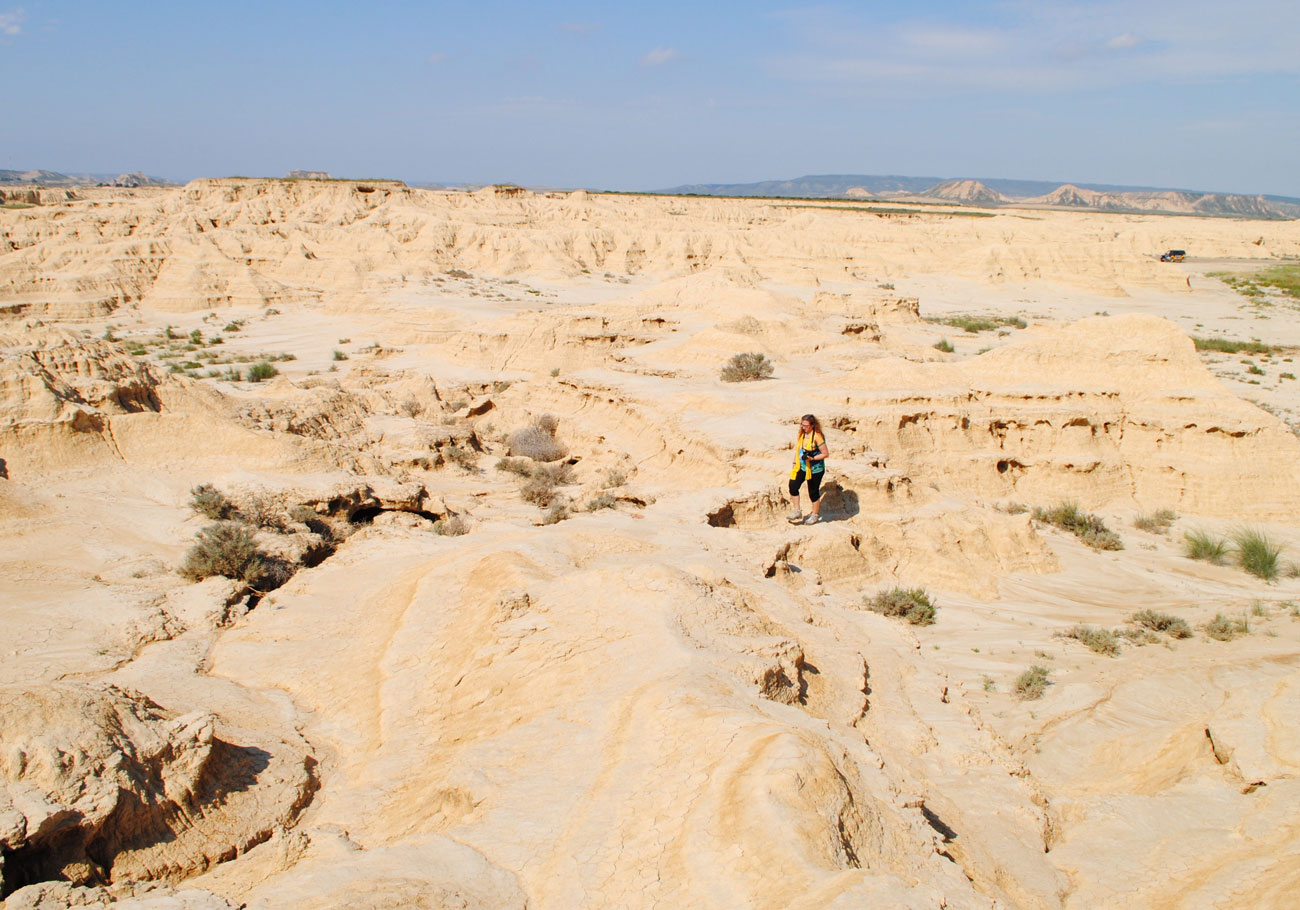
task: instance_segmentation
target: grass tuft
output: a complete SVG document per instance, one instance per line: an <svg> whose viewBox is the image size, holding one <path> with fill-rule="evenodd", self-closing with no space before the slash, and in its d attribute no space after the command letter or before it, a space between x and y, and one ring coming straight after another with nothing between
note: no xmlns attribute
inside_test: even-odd
<svg viewBox="0 0 1300 910"><path fill-rule="evenodd" d="M1050 509L1034 508L1032 517L1036 520L1041 521L1071 532L1089 547L1100 550L1120 550L1124 548L1122 541L1117 534L1107 528L1101 517L1083 512L1075 503L1065 502Z"/></svg>
<svg viewBox="0 0 1300 910"><path fill-rule="evenodd" d="M1021 700L1036 700L1041 698L1050 682L1050 670L1040 665L1033 665L1018 676L1013 689Z"/></svg>
<svg viewBox="0 0 1300 910"><path fill-rule="evenodd" d="M1211 638L1221 641L1229 641L1241 635L1249 634L1250 630L1249 623L1245 618L1237 619L1229 618L1220 613L1206 625L1206 634Z"/></svg>
<svg viewBox="0 0 1300 910"><path fill-rule="evenodd" d="M1184 533L1184 552L1190 559L1206 561L1216 565L1221 565L1225 563L1228 549L1226 541L1205 531L1197 530Z"/></svg>
<svg viewBox="0 0 1300 910"><path fill-rule="evenodd" d="M1236 560L1239 566L1246 571L1266 581L1273 581L1280 573L1280 560L1281 546L1273 543L1265 533L1257 529L1241 529L1234 533L1233 539L1237 549Z"/></svg>
<svg viewBox="0 0 1300 910"><path fill-rule="evenodd" d="M247 371L247 381L254 383L263 381L278 375L278 370L274 365L267 361L261 361L249 367Z"/></svg>
<svg viewBox="0 0 1300 910"><path fill-rule="evenodd" d="M1063 637L1070 638L1078 641L1094 652L1114 657L1118 655L1120 649L1118 637L1110 630L1085 624L1078 624L1063 633Z"/></svg>
<svg viewBox="0 0 1300 910"><path fill-rule="evenodd" d="M1134 525L1137 529L1151 533L1166 534L1172 524L1178 517L1176 512L1166 509L1160 509L1153 513L1140 515L1134 520Z"/></svg>
<svg viewBox="0 0 1300 910"><path fill-rule="evenodd" d="M1176 639L1183 639L1191 637L1192 633L1190 626L1184 619L1165 613L1146 609L1132 615L1129 621L1140 627L1156 632L1163 632Z"/></svg>
<svg viewBox="0 0 1300 910"><path fill-rule="evenodd" d="M945 337L933 345L934 349L944 353L954 353L955 348Z"/></svg>

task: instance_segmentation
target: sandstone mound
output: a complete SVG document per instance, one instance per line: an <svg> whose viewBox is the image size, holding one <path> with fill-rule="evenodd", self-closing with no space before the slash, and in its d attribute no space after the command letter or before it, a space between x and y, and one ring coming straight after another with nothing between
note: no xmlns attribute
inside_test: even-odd
<svg viewBox="0 0 1300 910"><path fill-rule="evenodd" d="M291 757L226 743L214 735L214 717L202 712L174 718L138 694L110 688L56 682L38 689L9 689L0 694L0 733L7 748L0 761L5 788L0 796L0 844L5 850L0 882L6 895L30 883L58 877L74 884L104 884L118 878L130 880L183 877L263 841L272 827L290 822L310 795L309 780L300 757L295 774Z"/></svg>

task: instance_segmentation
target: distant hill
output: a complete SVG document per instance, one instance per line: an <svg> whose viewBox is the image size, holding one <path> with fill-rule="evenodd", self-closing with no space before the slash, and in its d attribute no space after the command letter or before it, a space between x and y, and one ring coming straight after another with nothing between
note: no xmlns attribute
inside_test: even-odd
<svg viewBox="0 0 1300 910"><path fill-rule="evenodd" d="M72 175L41 169L22 171L0 169L0 186L26 186L67 187L104 185L128 187L153 186L173 186L178 184L161 178L151 177L139 172L124 174L85 173Z"/></svg>
<svg viewBox="0 0 1300 910"><path fill-rule="evenodd" d="M834 198L911 198L989 207L1012 204L1076 208L1115 212L1142 212L1278 219L1300 218L1300 198L1199 192L1177 189L1090 184L1077 184L995 178L980 179L860 175L815 175L780 181L766 181L748 184L702 184L681 186L661 191L668 194Z"/></svg>

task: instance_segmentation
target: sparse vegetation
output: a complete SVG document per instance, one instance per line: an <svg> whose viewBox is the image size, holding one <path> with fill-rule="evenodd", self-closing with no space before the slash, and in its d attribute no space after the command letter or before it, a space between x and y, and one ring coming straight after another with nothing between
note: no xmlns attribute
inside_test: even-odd
<svg viewBox="0 0 1300 910"><path fill-rule="evenodd" d="M1015 682L1014 689L1018 697L1023 700L1036 700L1041 698L1050 682L1050 670L1040 665L1033 665L1018 676Z"/></svg>
<svg viewBox="0 0 1300 910"><path fill-rule="evenodd" d="M190 507L197 513L214 520L224 520L233 517L236 512L235 506L218 490L212 484L201 484L191 489Z"/></svg>
<svg viewBox="0 0 1300 910"><path fill-rule="evenodd" d="M1020 329L1026 328L1027 324L1023 318L1017 316L1013 317L984 317L958 314L944 317L930 317L925 320L931 323L951 326L972 334L1004 327L1010 327Z"/></svg>
<svg viewBox="0 0 1300 910"><path fill-rule="evenodd" d="M1247 373L1254 375L1265 375L1265 371L1257 365L1253 363L1249 363L1247 367Z"/></svg>
<svg viewBox="0 0 1300 910"><path fill-rule="evenodd" d="M414 398L407 398L398 404L399 412L410 418L415 418L422 412L423 408L419 401Z"/></svg>
<svg viewBox="0 0 1300 910"><path fill-rule="evenodd" d="M1257 529L1240 529L1232 536L1237 549L1236 558L1238 565L1247 572L1267 581L1276 580L1280 570L1279 560L1281 547L1277 545L1263 532Z"/></svg>
<svg viewBox="0 0 1300 910"><path fill-rule="evenodd" d="M1140 627L1156 632L1162 632L1177 640L1191 637L1192 633L1190 626L1185 620L1167 613L1146 609L1134 614L1130 618L1130 622Z"/></svg>
<svg viewBox="0 0 1300 910"><path fill-rule="evenodd" d="M343 351L335 348L332 353L332 359L335 361L345 361L349 360L349 355Z"/></svg>
<svg viewBox="0 0 1300 910"><path fill-rule="evenodd" d="M903 618L913 625L927 625L935 623L936 608L925 589L896 587L888 591L882 591L871 597L864 597L863 604L872 611L886 616Z"/></svg>
<svg viewBox="0 0 1300 910"><path fill-rule="evenodd" d="M626 475L619 471L615 470L611 470L608 474L605 481L606 487L616 488L625 485L627 480Z"/></svg>
<svg viewBox="0 0 1300 910"><path fill-rule="evenodd" d="M1078 624L1061 634L1063 637L1073 639L1078 641L1094 652L1108 656L1117 656L1120 649L1118 638L1112 631L1102 628L1085 624Z"/></svg>
<svg viewBox="0 0 1300 910"><path fill-rule="evenodd" d="M1249 624L1245 618L1235 619L1226 617L1221 612L1206 624L1206 634L1211 638L1221 641L1229 641L1241 635L1249 634L1250 630Z"/></svg>
<svg viewBox="0 0 1300 910"><path fill-rule="evenodd" d="M613 495L607 494L601 494L588 502L586 507L588 511L596 511L604 509L611 509L615 508L617 500Z"/></svg>
<svg viewBox="0 0 1300 910"><path fill-rule="evenodd" d="M222 331L229 332L236 332L241 331L245 323L243 319L229 321L224 327ZM174 337L169 334L169 338Z"/></svg>
<svg viewBox="0 0 1300 910"><path fill-rule="evenodd" d="M771 377L774 371L774 364L762 352L752 352L734 354L721 370L720 375L721 380L727 382L756 381Z"/></svg>
<svg viewBox="0 0 1300 910"><path fill-rule="evenodd" d="M278 370L270 361L263 360L249 367L246 375L247 381L254 383L264 381L278 375Z"/></svg>
<svg viewBox="0 0 1300 910"><path fill-rule="evenodd" d="M751 315L746 315L724 327L733 332L754 336L761 334L762 330L762 325L756 318Z"/></svg>
<svg viewBox="0 0 1300 910"><path fill-rule="evenodd" d="M1123 550L1123 543L1117 534L1107 528L1103 520L1098 516L1083 512L1076 504L1066 502L1049 509L1037 508L1033 510L1033 518L1071 532L1089 547L1100 550Z"/></svg>
<svg viewBox="0 0 1300 910"><path fill-rule="evenodd" d="M954 353L955 348L945 337L933 345L934 349L944 353Z"/></svg>
<svg viewBox="0 0 1300 910"><path fill-rule="evenodd" d="M1176 512L1166 509L1160 509L1153 513L1138 515L1133 524L1137 529L1151 533L1166 534L1172 524L1178 517Z"/></svg>
<svg viewBox="0 0 1300 910"><path fill-rule="evenodd" d="M1221 565L1226 561L1227 549L1226 541L1200 529L1184 533L1184 552L1190 559L1206 561L1216 565Z"/></svg>
<svg viewBox="0 0 1300 910"><path fill-rule="evenodd" d="M570 517L569 508L567 502L558 500L551 503L542 522L545 525L553 525Z"/></svg>
<svg viewBox="0 0 1300 910"><path fill-rule="evenodd" d="M549 415L542 415L531 424L510 434L507 440L510 455L526 457L541 462L554 462L568 455L568 448L557 440L558 421Z"/></svg>
<svg viewBox="0 0 1300 910"><path fill-rule="evenodd" d="M1229 354L1236 354L1244 351L1253 354L1268 354L1282 350L1258 341L1241 342L1223 338L1193 336L1192 339L1197 351L1210 351Z"/></svg>

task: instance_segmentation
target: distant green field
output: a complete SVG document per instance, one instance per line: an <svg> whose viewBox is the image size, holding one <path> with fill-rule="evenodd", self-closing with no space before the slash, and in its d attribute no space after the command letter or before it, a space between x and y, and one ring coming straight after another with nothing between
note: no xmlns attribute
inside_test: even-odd
<svg viewBox="0 0 1300 910"><path fill-rule="evenodd" d="M1251 274L1243 274L1220 272L1209 273L1212 277L1216 277L1245 296L1253 298L1261 298L1267 296L1267 289L1273 289L1287 296L1300 299L1300 264L1279 264Z"/></svg>

